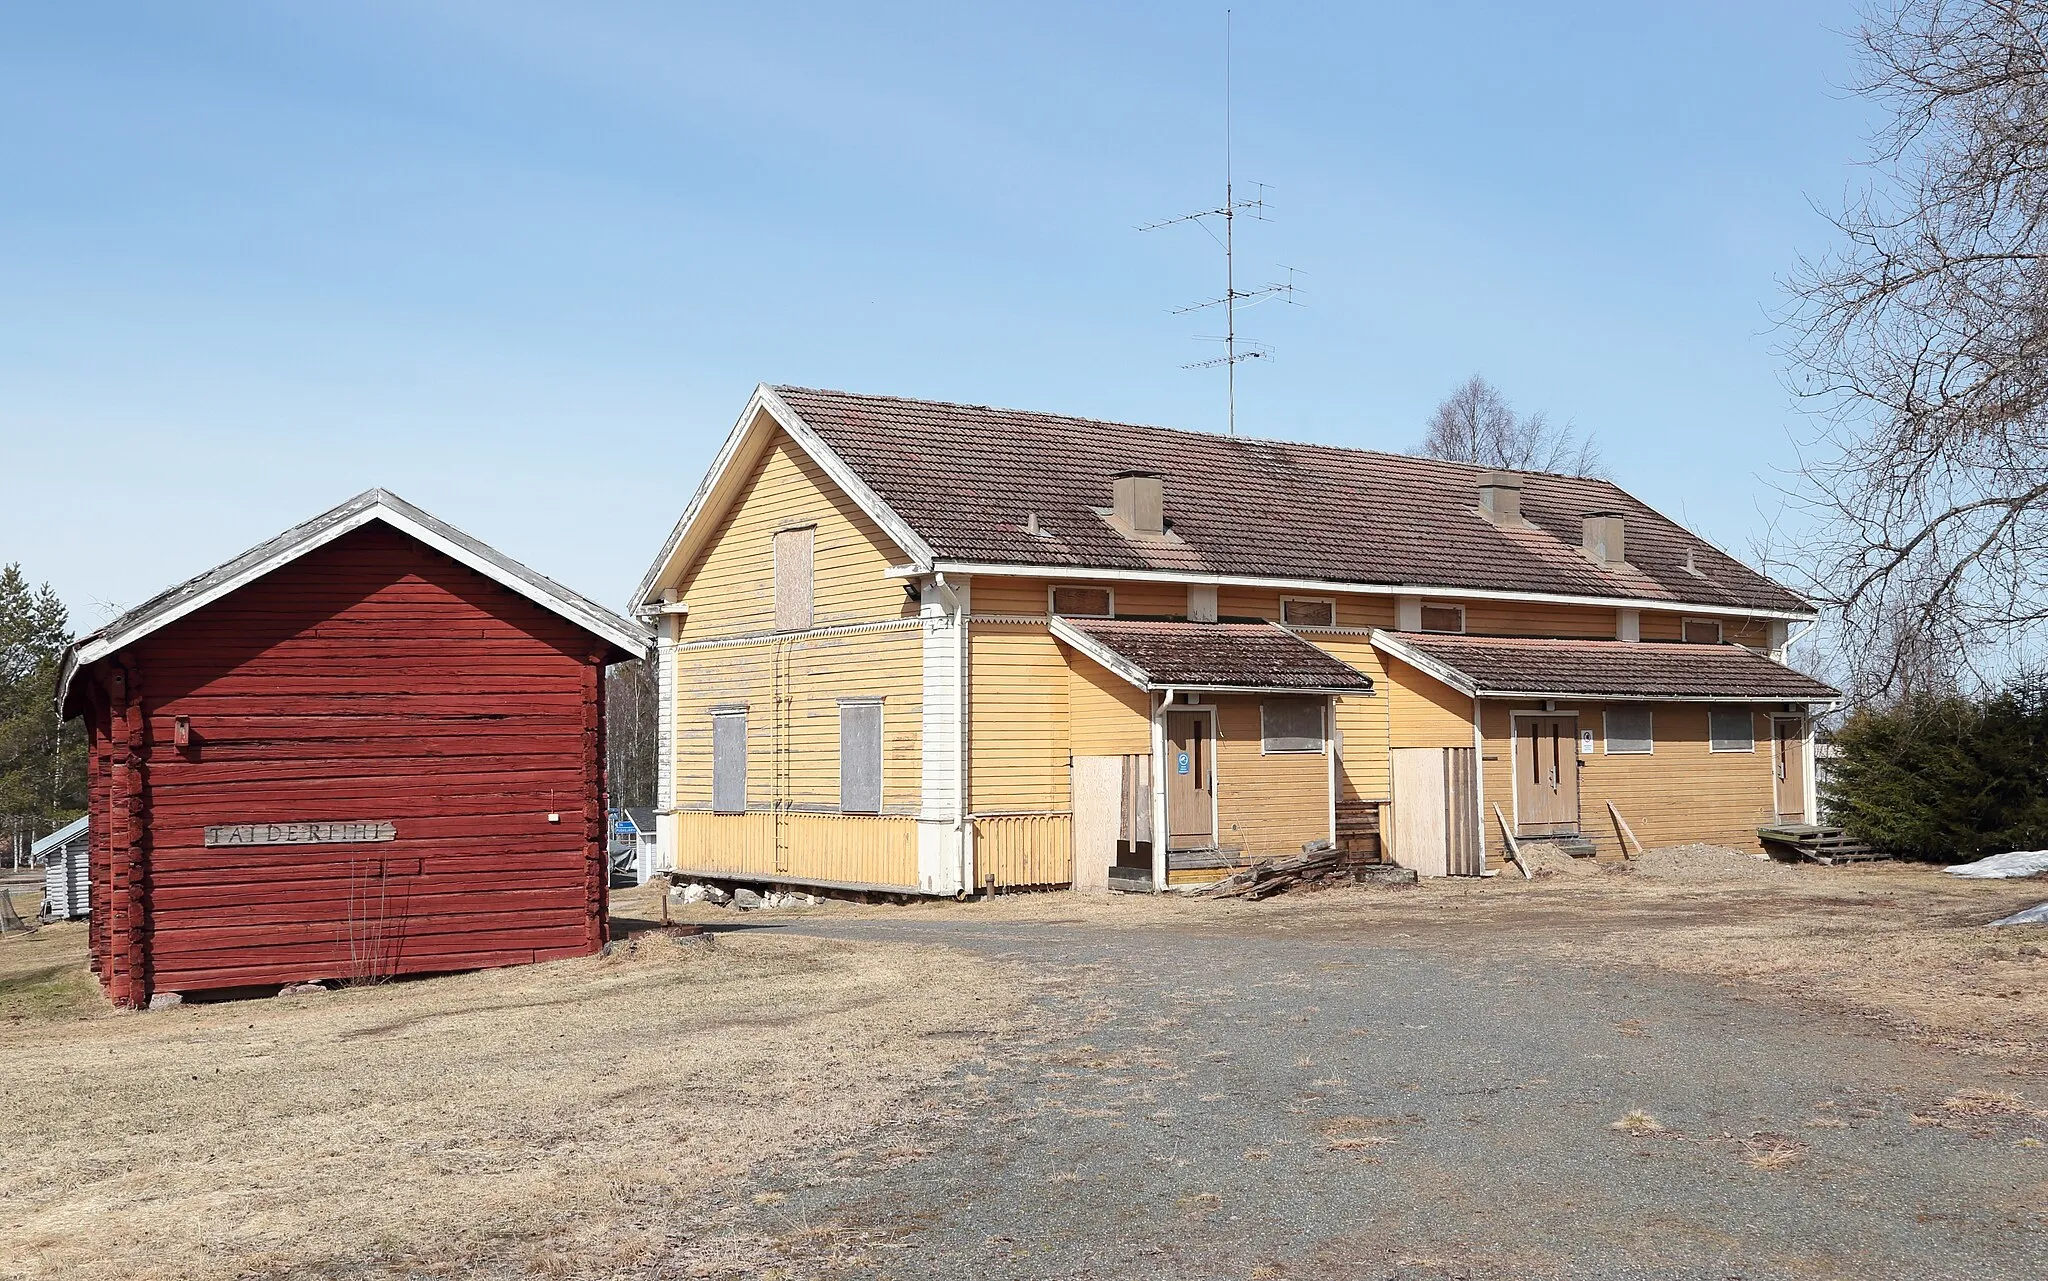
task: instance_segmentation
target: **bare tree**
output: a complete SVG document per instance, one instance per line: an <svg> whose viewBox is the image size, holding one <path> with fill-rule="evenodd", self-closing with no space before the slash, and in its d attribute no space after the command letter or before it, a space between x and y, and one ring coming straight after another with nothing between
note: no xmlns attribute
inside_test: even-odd
<svg viewBox="0 0 2048 1281"><path fill-rule="evenodd" d="M1497 388L1476 374L1440 403L1430 418L1424 440L1413 452L1423 456L1513 470L1551 472L1587 476L1606 474L1592 435L1581 438L1570 424L1554 426L1543 411L1519 416Z"/></svg>
<svg viewBox="0 0 2048 1281"><path fill-rule="evenodd" d="M658 716L658 692L654 659L621 663L607 670L606 711L608 784L611 804L615 807L652 805L655 801L656 736Z"/></svg>
<svg viewBox="0 0 2048 1281"><path fill-rule="evenodd" d="M2038 0L1903 0L1868 9L1857 36L1860 72L1853 89L1889 112L1869 158L1872 180L1831 218L1841 243L1825 256L1803 259L1789 286L1794 387L1820 415L1821 433L1804 462L1801 493L1822 534L1803 546L1810 593L1838 617L1857 692L1872 698L1899 697L1912 685L1989 679L2024 666L2048 616L2048 4Z"/></svg>

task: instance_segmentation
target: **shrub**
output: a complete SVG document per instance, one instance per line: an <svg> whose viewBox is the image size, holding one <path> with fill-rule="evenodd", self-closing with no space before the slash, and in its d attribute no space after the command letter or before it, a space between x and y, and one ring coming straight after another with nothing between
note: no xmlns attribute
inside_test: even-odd
<svg viewBox="0 0 2048 1281"><path fill-rule="evenodd" d="M1839 751L1824 791L1827 809L1849 834L1889 854L1941 862L1969 861L2006 850L2048 848L2048 685L2033 679L2006 690L1977 698L1959 696L1923 697L1889 710L1854 712L1835 737Z"/></svg>

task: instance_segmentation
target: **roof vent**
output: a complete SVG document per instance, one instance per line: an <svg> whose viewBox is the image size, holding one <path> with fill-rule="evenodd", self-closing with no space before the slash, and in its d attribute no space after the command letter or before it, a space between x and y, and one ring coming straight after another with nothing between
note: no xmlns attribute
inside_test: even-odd
<svg viewBox="0 0 2048 1281"><path fill-rule="evenodd" d="M1489 471L1480 475L1478 482L1479 508L1489 521L1498 525L1521 524L1520 495L1522 483L1521 478L1513 473L1501 471Z"/></svg>
<svg viewBox="0 0 2048 1281"><path fill-rule="evenodd" d="M1583 522L1583 549L1598 564L1610 566L1625 563L1624 515L1618 512L1603 511L1586 513Z"/></svg>
<svg viewBox="0 0 2048 1281"><path fill-rule="evenodd" d="M1694 577L1705 578L1705 573L1698 567L1695 556L1695 549L1687 547L1683 564L1684 572Z"/></svg>
<svg viewBox="0 0 2048 1281"><path fill-rule="evenodd" d="M1158 473L1140 470L1128 470L1115 473L1112 516L1118 526L1129 535L1141 537L1158 537L1164 535L1163 500L1163 483Z"/></svg>
<svg viewBox="0 0 2048 1281"><path fill-rule="evenodd" d="M1048 539L1052 536L1041 525L1038 519L1036 510L1027 512L1023 532L1028 536L1041 539Z"/></svg>

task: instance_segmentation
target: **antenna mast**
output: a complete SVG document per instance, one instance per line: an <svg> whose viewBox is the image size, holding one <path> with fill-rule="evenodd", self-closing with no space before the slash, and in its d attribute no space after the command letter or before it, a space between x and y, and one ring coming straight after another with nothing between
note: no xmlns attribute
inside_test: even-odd
<svg viewBox="0 0 2048 1281"><path fill-rule="evenodd" d="M1224 134L1225 168L1225 200L1220 206L1140 226L1140 232L1188 222L1198 222L1207 229L1204 219L1220 218L1224 224L1223 244L1226 272L1226 292L1223 296L1172 310L1175 316L1222 305L1226 318L1225 355L1185 365L1184 369L1206 369L1221 366L1226 370L1227 420L1229 433L1235 435L1235 368L1241 361L1271 357L1270 347L1252 341L1240 352L1235 324L1235 309L1240 302L1249 303L1276 297L1293 304L1294 269L1288 267L1289 279L1244 292L1234 288L1234 222L1240 211L1259 221L1265 221L1264 184L1258 182L1259 195L1244 201L1235 200L1232 138L1231 11L1226 8Z"/></svg>

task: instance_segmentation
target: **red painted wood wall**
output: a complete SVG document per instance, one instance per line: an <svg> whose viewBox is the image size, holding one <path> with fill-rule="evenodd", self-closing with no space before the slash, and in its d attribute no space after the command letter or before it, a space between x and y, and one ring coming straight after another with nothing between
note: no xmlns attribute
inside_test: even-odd
<svg viewBox="0 0 2048 1281"><path fill-rule="evenodd" d="M94 968L117 1005L145 1005L152 995L324 979L356 980L514 964L591 953L603 944L608 913L603 801L603 664L623 657L597 637L388 526L373 523L343 536L80 672L91 742L92 946ZM305 821L392 821L397 839L375 843L206 848L208 825ZM190 746L174 746L174 720L189 717Z"/></svg>

